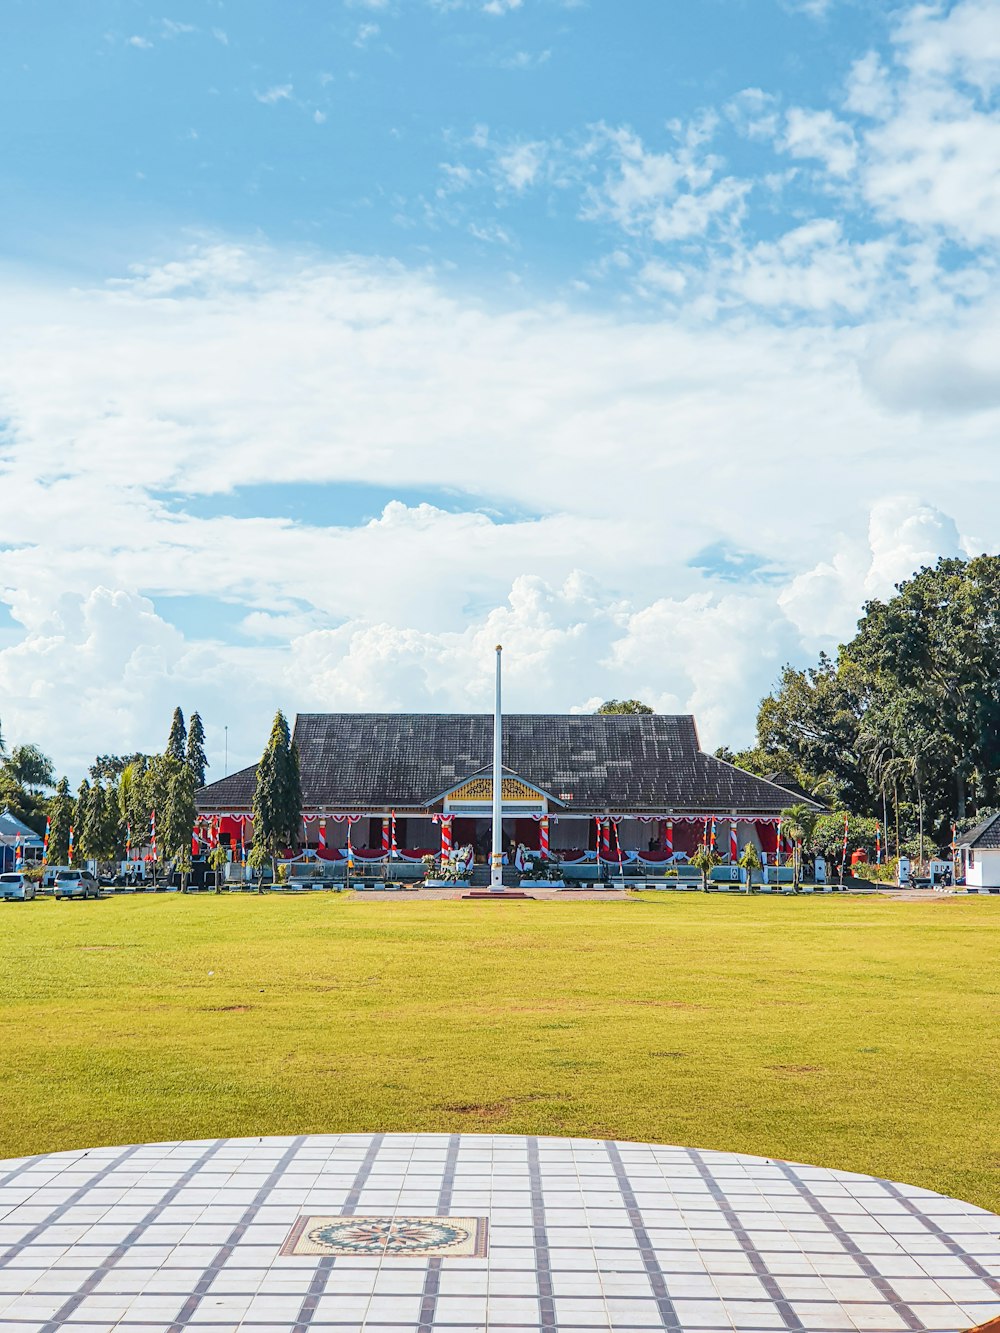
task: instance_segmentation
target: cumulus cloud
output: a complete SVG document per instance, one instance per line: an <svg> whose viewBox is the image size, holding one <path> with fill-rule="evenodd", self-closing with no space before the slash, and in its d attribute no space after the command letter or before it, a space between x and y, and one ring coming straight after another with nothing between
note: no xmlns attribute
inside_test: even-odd
<svg viewBox="0 0 1000 1333"><path fill-rule="evenodd" d="M954 518L914 495L896 495L879 500L871 507L866 544L842 538L837 553L796 577L777 599L783 612L811 646L829 647L830 641L850 637L862 604L869 599L890 597L896 586L924 566L931 566L942 556L962 556L965 552Z"/></svg>
<svg viewBox="0 0 1000 1333"><path fill-rule="evenodd" d="M68 767L97 750L155 746L174 701L204 708L216 730L229 723L233 754L252 759L273 708L487 707L490 645L509 643L510 707L561 709L601 695L647 696L654 706L695 710L707 744L749 740L757 699L782 661L834 640L869 591L907 573L907 562L956 549L954 524L876 508L869 534L862 525L867 503L897 491L900 471L972 531L991 530L991 498L940 458L990 459L998 420L988 412L930 415L915 438L911 407L871 388L870 348L899 336L899 329L635 319L531 304L494 311L445 291L430 274L355 260L332 262L218 243L92 290L6 289L4 306L21 314L0 333L0 388L9 430L0 444L0 595L20 633L0 651L0 709L8 736L41 741ZM477 497L455 512L432 502L390 502L368 521L234 516L224 498L234 486L286 484L293 499L377 477L401 491L450 486ZM788 577L736 584L695 558L711 543L758 553ZM172 599L201 599L209 629L181 631L170 621ZM831 232L798 238L802 265L839 246ZM217 517L200 517L189 495L216 496Z"/></svg>

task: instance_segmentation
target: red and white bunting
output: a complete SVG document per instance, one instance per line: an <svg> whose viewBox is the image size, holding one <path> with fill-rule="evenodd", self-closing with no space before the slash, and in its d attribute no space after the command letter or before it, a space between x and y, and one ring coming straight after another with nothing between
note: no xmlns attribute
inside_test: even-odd
<svg viewBox="0 0 1000 1333"><path fill-rule="evenodd" d="M395 811L392 811L390 817L391 822L390 829L391 836L390 841L390 855L395 858L398 854L396 820Z"/></svg>

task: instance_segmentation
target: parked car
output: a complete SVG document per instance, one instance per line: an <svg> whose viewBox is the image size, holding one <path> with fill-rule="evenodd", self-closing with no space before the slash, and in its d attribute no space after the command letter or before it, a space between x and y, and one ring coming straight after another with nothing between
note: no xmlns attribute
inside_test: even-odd
<svg viewBox="0 0 1000 1333"><path fill-rule="evenodd" d="M84 898L91 897L98 898L100 894L100 887L97 880L90 871L68 869L57 872L54 889L54 896L57 901L62 898Z"/></svg>
<svg viewBox="0 0 1000 1333"><path fill-rule="evenodd" d="M34 899L36 894L36 884L20 872L7 872L0 874L0 899L25 901Z"/></svg>

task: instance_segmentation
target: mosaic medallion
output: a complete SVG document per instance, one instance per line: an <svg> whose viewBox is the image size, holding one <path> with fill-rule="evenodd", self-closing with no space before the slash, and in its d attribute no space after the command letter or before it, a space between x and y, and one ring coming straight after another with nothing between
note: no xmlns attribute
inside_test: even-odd
<svg viewBox="0 0 1000 1333"><path fill-rule="evenodd" d="M280 1252L284 1255L342 1256L445 1257L485 1257L487 1250L487 1218L415 1216L366 1216L343 1217L300 1216Z"/></svg>

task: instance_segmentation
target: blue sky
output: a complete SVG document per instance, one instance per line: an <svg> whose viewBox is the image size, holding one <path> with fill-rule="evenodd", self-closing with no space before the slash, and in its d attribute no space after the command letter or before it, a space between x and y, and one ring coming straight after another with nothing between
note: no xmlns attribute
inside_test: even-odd
<svg viewBox="0 0 1000 1333"><path fill-rule="evenodd" d="M231 756L252 759L274 708L480 708L489 702L489 646L505 637L512 708L585 710L607 695L642 695L659 708L695 711L708 744L750 740L756 704L785 661L805 662L849 634L861 603L938 555L999 548L992 494L1000 397L994 342L1000 221L1000 0L886 4L829 0L333 0L311 3L9 2L0 61L0 415L0 717L5 737L40 741L74 772L96 751L155 747L174 703L203 711L213 745L228 724Z"/></svg>
<svg viewBox="0 0 1000 1333"><path fill-rule="evenodd" d="M6 185L19 207L5 210L0 237L10 253L75 267L126 255L141 261L185 228L267 236L271 241L395 257L410 264L441 257L488 283L496 272L494 248L469 234L468 221L495 222L517 236L512 268L540 285L572 276L608 244L607 229L576 226L576 192L564 182L532 194L444 207L435 202L443 163L482 165L485 157L469 143L484 125L499 144L562 140L570 149L583 143L592 124L629 125L641 136L666 144L665 121L690 118L753 87L772 90L792 104L828 99L861 49L886 43L885 5L832 5L820 20L780 0L633 0L625 4L530 0L503 13L483 13L483 5L284 3L217 4L15 3L10 6L2 65ZM754 174L768 155L732 130L719 144L734 172ZM759 201L761 234L777 230L770 201Z"/></svg>

